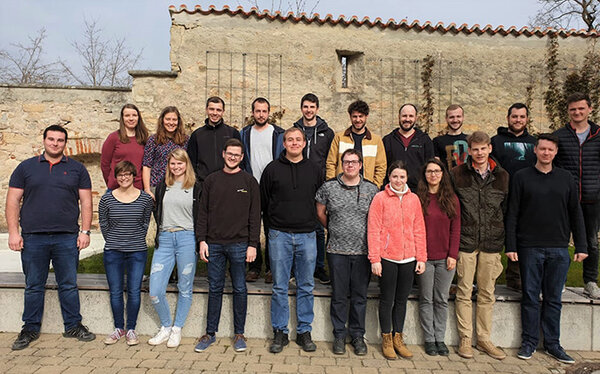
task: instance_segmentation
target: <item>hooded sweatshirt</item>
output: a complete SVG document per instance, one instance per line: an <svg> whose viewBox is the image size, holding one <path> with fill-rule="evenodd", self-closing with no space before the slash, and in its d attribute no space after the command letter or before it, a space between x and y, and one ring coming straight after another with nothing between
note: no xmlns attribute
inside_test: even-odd
<svg viewBox="0 0 600 374"><path fill-rule="evenodd" d="M267 227L280 231L295 233L308 233L314 231L317 223L316 217L315 194L321 184L320 169L312 162L305 158L295 163L287 159L285 150L279 158L269 163L263 172L260 183L261 201L261 206L263 213L263 218Z"/></svg>
<svg viewBox="0 0 600 374"><path fill-rule="evenodd" d="M536 157L534 153L534 149L536 138L528 133L526 128L521 135L517 136L510 132L507 127L499 127L497 130L497 135L493 136L491 140L492 148L492 155L507 172L512 176L519 170L529 166L533 166L536 162Z"/></svg>
<svg viewBox="0 0 600 374"><path fill-rule="evenodd" d="M325 180L326 170L326 161L335 133L321 117L317 116L316 119L316 125L312 127L305 126L301 117L293 126L301 129L305 133L307 144L303 151L304 158L311 160L321 169L321 174L322 180Z"/></svg>

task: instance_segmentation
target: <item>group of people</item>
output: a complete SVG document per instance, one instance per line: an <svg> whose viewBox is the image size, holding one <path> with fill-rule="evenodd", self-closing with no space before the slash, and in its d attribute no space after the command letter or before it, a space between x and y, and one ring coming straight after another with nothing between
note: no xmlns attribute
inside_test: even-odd
<svg viewBox="0 0 600 374"><path fill-rule="evenodd" d="M368 286L372 273L380 279L379 317L383 356L390 359L413 357L404 342L404 323L408 297L416 278L419 290L419 314L427 355L449 355L445 339L449 290L456 273L456 314L460 342L457 352L463 358L473 358L472 295L477 281L476 348L499 360L507 355L491 341L495 283L503 268L499 256L504 247L509 260L506 285L522 291L522 345L517 357L528 360L538 345L541 324L546 352L563 362L574 362L559 343L561 296L570 262L568 248L571 232L576 251L573 260L584 262L585 293L598 299L598 230L600 211L600 128L588 119L591 109L589 97L576 93L567 99L570 122L553 134L528 135L528 106L517 102L508 109L508 127L500 127L494 138L479 130L468 136L462 132L464 109L452 104L446 110L447 133L433 139L417 128L417 106L407 103L399 108L399 127L382 138L368 129L369 105L359 99L348 106L351 126L336 134L318 114L319 100L315 94L305 94L300 101L302 117L287 130L269 122L271 105L264 97L252 102L252 123L239 131L223 122L225 103L219 96L207 99L205 124L187 137L178 108L166 107L159 116L156 134L150 136L137 107L129 103L121 109L119 130L109 135L102 148L101 167L107 189L98 206L100 227L105 239L104 262L115 329L103 342L113 344L124 338L129 346L140 343L135 330L140 303L140 291L147 258L146 236L153 212L157 230L150 274L150 298L162 326L147 343L177 348L191 303L197 256L207 263L209 290L206 333L199 339L194 351L203 352L214 343L220 317L225 275L229 268L233 289L234 350L246 350L244 331L247 307L247 283L258 280L265 262L265 282L272 282L271 319L274 336L268 350L279 354L289 342L288 288L292 277L296 284L296 342L305 352L317 349L311 337L314 279L332 286L330 315L334 333L333 353L344 354L348 340L357 356L368 353L364 338ZM44 153L22 162L11 176L6 207L10 248L21 252L26 279L24 325L12 349L23 349L39 337L45 284L50 260L54 265L66 336L89 342L96 336L81 324L76 278L78 251L89 245L92 210L90 178L84 166L63 154L68 135L65 129L54 124L44 131ZM166 298L166 288L175 265L179 292L174 320ZM266 241L264 254L260 246L261 217ZM127 275L127 308L123 300L125 271Z"/></svg>

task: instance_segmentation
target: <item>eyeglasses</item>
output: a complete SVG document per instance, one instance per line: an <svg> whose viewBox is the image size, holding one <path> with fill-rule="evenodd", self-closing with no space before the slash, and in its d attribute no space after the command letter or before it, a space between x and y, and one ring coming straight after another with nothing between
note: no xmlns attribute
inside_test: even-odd
<svg viewBox="0 0 600 374"><path fill-rule="evenodd" d="M226 152L225 155L230 158L238 159L242 157L242 154L236 154L228 152Z"/></svg>
<svg viewBox="0 0 600 374"><path fill-rule="evenodd" d="M442 174L442 170L427 170L424 172L428 175L438 175Z"/></svg>
<svg viewBox="0 0 600 374"><path fill-rule="evenodd" d="M360 164L362 162L358 160L343 160L342 163L344 165L349 165L356 166Z"/></svg>
<svg viewBox="0 0 600 374"><path fill-rule="evenodd" d="M117 176L118 179L124 179L129 178L133 176L133 173L129 172L127 173L119 173Z"/></svg>

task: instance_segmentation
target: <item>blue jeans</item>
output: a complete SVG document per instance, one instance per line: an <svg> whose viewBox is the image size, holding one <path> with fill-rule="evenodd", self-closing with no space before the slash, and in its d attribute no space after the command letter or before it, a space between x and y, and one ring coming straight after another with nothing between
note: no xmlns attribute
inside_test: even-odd
<svg viewBox="0 0 600 374"><path fill-rule="evenodd" d="M77 283L77 270L79 258L79 251L77 247L77 234L65 233L61 234L22 234L24 246L21 252L21 259L26 285L24 296L24 308L22 317L24 330L40 332L44 307L45 287L49 270L50 261L52 261L58 286L58 294L65 331L78 325L82 318L80 314L80 304Z"/></svg>
<svg viewBox="0 0 600 374"><path fill-rule="evenodd" d="M154 251L151 268L150 281L150 299L158 315L162 326L168 327L172 326L172 322L169 305L166 296L166 289L175 263L177 263L178 283L178 295L174 326L182 328L184 324L192 304L193 286L197 260L196 243L193 231L182 231L172 232L164 231L159 234L158 246Z"/></svg>
<svg viewBox="0 0 600 374"><path fill-rule="evenodd" d="M246 255L248 243L244 243L226 244L221 244L209 243L208 271L209 293L207 319L207 333L213 334L218 331L218 327L221 313L223 292L228 259L230 264L230 273L232 282L233 292L234 334L243 334L244 332L247 309L247 291L245 277L246 273L245 268Z"/></svg>
<svg viewBox="0 0 600 374"><path fill-rule="evenodd" d="M540 307L539 296L541 291L543 295L541 306L541 326L544 337L544 348L549 349L559 347L561 310L562 288L565 283L570 263L568 248L518 248L518 253L522 282L521 320L522 324L522 345L527 345L533 348L537 347L539 340L540 316Z"/></svg>
<svg viewBox="0 0 600 374"><path fill-rule="evenodd" d="M124 285L124 277L125 269L127 272L127 330L131 329L135 329L140 306L140 299L141 287L147 256L147 251L141 251L127 252L112 250L104 251L104 263L110 295L110 301L114 322L116 328L124 329L124 303L123 299Z"/></svg>
<svg viewBox="0 0 600 374"><path fill-rule="evenodd" d="M270 259L273 278L273 290L271 304L271 322L274 330L282 330L286 335L289 331L287 327L289 320L288 288L292 265L294 266L294 271L297 287L297 333L311 332L311 326L314 316L313 306L314 302L313 292L314 284L314 276L316 257L316 235L314 231L309 233L291 233L275 230L271 228L269 232Z"/></svg>

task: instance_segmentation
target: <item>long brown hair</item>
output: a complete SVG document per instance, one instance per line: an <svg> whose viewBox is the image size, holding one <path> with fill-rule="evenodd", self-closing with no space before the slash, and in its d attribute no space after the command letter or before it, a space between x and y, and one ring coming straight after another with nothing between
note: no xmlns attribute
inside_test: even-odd
<svg viewBox="0 0 600 374"><path fill-rule="evenodd" d="M133 104L125 104L122 108L120 112L119 125L119 138L122 143L129 143L129 140L123 118L123 114L125 109L132 109L136 111L138 115L138 122L135 128L135 132L136 142L141 145L145 145L149 136L148 128L145 125L140 112L138 108Z"/></svg>
<svg viewBox="0 0 600 374"><path fill-rule="evenodd" d="M166 144L171 139L176 145L183 146L186 140L186 135L184 131L182 118L178 109L174 106L166 106L162 111L159 117L157 122L156 141L157 144ZM170 113L175 113L177 117L177 127L173 134L169 134L165 129L164 122L164 117Z"/></svg>
<svg viewBox="0 0 600 374"><path fill-rule="evenodd" d="M450 179L450 175L442 162L432 157L431 159L427 160L422 169L421 178L418 183L417 194L421 202L424 216L428 215L427 211L429 206L428 184L426 178L426 169L429 164L434 164L439 166L442 171L442 176L439 187L438 192L436 193L441 210L452 220L456 215L456 195Z"/></svg>
<svg viewBox="0 0 600 374"><path fill-rule="evenodd" d="M178 161L186 162L186 169L182 186L183 189L187 189L191 188L195 185L196 179L195 173L190 159L186 151L181 148L177 148L169 153L167 157L167 165L165 178L165 182L168 187L172 186L175 182L175 177L172 173L169 166L169 163L172 157L173 158Z"/></svg>

